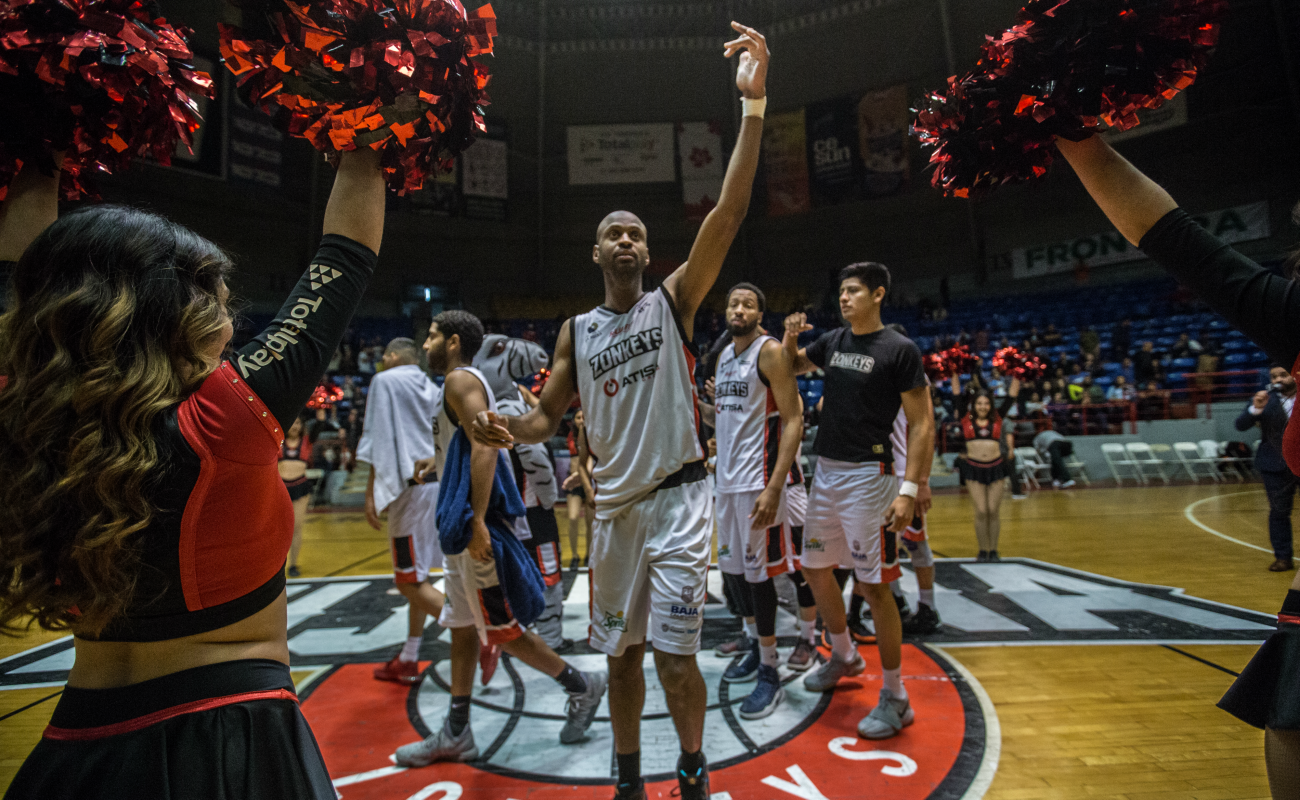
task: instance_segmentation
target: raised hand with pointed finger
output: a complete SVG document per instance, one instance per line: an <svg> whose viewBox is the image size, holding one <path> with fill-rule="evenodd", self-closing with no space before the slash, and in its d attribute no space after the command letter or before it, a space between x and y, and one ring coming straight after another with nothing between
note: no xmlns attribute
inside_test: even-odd
<svg viewBox="0 0 1300 800"><path fill-rule="evenodd" d="M730 26L740 35L724 45L724 55L729 58L740 51L736 80L737 87L746 99L758 99L766 96L765 82L770 53L764 36L754 29L733 21Z"/></svg>

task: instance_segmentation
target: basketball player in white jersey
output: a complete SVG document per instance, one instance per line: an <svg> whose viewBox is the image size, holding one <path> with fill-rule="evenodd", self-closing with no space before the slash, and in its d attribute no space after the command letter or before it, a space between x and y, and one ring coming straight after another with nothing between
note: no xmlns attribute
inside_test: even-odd
<svg viewBox="0 0 1300 800"><path fill-rule="evenodd" d="M766 301L760 289L748 283L741 283L729 290L726 310L727 326L733 340L720 352L716 367L713 414L717 445L716 482L719 566L725 574L743 576L752 599L758 643L727 670L723 679L733 683L756 678L756 686L741 704L740 717L755 720L770 715L785 697L780 678L775 629L778 603L773 577L793 570L793 551L786 500L787 485L802 484L802 473L795 461L802 439L802 404L795 377L778 340L766 334L760 324Z"/></svg>
<svg viewBox="0 0 1300 800"><path fill-rule="evenodd" d="M581 742L595 715L607 684L607 673L580 673L553 652L535 632L525 630L513 616L499 577L488 527L488 509L497 470L511 468L496 448L475 442L471 444L469 498L473 513L471 542L462 553L445 555L445 601L438 624L451 630L451 699L448 716L441 728L422 741L399 747L394 756L398 766L418 767L439 761L473 761L479 754L469 722L470 694L481 643L495 645L524 663L555 679L569 695L566 722L560 733L561 744ZM466 311L445 311L433 319L425 345L430 373L445 375L444 389L433 427L435 459L416 462L417 481L435 467L439 476L446 477L445 458L461 420L474 419L477 414L497 411L494 397L484 373L470 366L485 337L480 321Z"/></svg>
<svg viewBox="0 0 1300 800"><path fill-rule="evenodd" d="M643 667L648 622L653 625L655 664L680 741L678 782L683 800L708 800L708 768L702 749L707 690L694 658L699 649L711 533L709 492L698 430L692 341L694 314L717 278L727 252L745 217L760 151L768 51L762 34L733 22L739 37L725 44L725 56L740 52L736 83L745 98L742 122L717 205L704 220L687 260L652 293L643 291L643 273L649 261L645 224L629 211L612 212L599 224L593 256L605 283L605 304L567 322L559 333L552 371L537 408L520 418L481 414L473 427L479 441L505 447L515 440L538 443L553 435L575 395L581 397L593 470L596 510L590 553L591 607L590 645L608 656L610 667L609 705L618 765L618 798L645 797L640 770L640 721L645 691Z"/></svg>
<svg viewBox="0 0 1300 800"><path fill-rule="evenodd" d="M412 478L415 462L435 454L431 426L441 392L419 365L419 347L409 338L396 338L389 343L383 355L384 370L375 375L370 384L363 433L357 446L357 459L371 466L365 499L365 516L373 529L382 530L380 515L386 511L397 588L409 603L408 641L391 661L373 671L376 679L415 684L422 680L417 660L427 615L439 616L445 597L427 581L431 569L443 566L435 518L438 492L436 479L418 485Z"/></svg>
<svg viewBox="0 0 1300 800"><path fill-rule="evenodd" d="M832 658L803 682L810 691L830 691L841 677L861 675L866 665L848 633L844 602L832 570L842 564L852 564L857 581L865 586L876 632L884 684L877 707L857 725L860 736L876 740L896 735L915 718L901 678L901 618L888 584L898 577L897 536L913 518L925 453L933 448L934 422L920 352L912 341L883 326L879 312L890 283L889 270L879 263L867 262L847 266L840 274L839 308L847 326L826 333L807 348L798 348L797 335L812 328L800 312L786 318L783 344L797 374L824 369L824 408L814 448L819 457L809 502L801 564L832 642ZM893 471L890 437L900 406L907 417L909 461L901 488Z"/></svg>
<svg viewBox="0 0 1300 800"><path fill-rule="evenodd" d="M920 598L917 610L903 619L903 633L908 636L933 634L941 624L934 598L934 581L935 573L933 555L929 544L926 516L932 502L931 489L929 483L934 451L926 451L920 471L914 516L902 533L901 537L909 555L918 582ZM905 411L900 408L890 438L894 461L894 471L901 486L906 477L908 457L908 425ZM902 596L900 578L891 582L890 586L897 599ZM906 337L906 329L896 323L887 327ZM932 400L927 390L927 406L933 419Z"/></svg>

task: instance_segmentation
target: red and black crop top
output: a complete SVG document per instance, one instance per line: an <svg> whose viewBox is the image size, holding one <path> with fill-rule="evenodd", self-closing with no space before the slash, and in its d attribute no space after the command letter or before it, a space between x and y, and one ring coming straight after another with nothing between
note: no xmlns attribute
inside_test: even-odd
<svg viewBox="0 0 1300 800"><path fill-rule="evenodd" d="M365 290L378 258L368 247L341 236L326 235L312 264L268 328L224 362L195 392L163 416L156 435L163 468L149 495L157 513L141 537L141 569L133 599L124 615L110 623L99 639L105 641L159 641L211 631L249 617L279 598L285 587L284 564L293 529L293 509L277 468L285 433L321 378Z"/></svg>
<svg viewBox="0 0 1300 800"><path fill-rule="evenodd" d="M308 437L304 434L300 439L299 445L295 447L290 447L287 442L282 442L278 461L301 461L311 464L312 445Z"/></svg>
<svg viewBox="0 0 1300 800"><path fill-rule="evenodd" d="M968 394L962 394L957 401L957 409L965 441L982 440L1001 441L1002 437L1003 419L1017 400L1009 396L1004 399L996 414L992 415L989 426L982 427L974 422L973 412L968 412L968 406L973 404L972 396Z"/></svg>

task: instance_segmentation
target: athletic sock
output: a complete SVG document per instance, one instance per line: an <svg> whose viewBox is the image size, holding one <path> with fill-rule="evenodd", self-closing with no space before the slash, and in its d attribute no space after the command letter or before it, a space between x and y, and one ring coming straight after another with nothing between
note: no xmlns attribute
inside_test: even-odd
<svg viewBox="0 0 1300 800"><path fill-rule="evenodd" d="M779 665L777 646L774 642L772 645L763 645L760 643L761 664L777 668Z"/></svg>
<svg viewBox="0 0 1300 800"><path fill-rule="evenodd" d="M833 657L846 661L851 660L854 649L850 635L847 629L837 634L831 633L830 637L832 644L832 653Z"/></svg>
<svg viewBox="0 0 1300 800"><path fill-rule="evenodd" d="M814 642L816 638L816 618L812 620L806 620L800 619L799 623L800 631L800 637L804 640L810 643Z"/></svg>
<svg viewBox="0 0 1300 800"><path fill-rule="evenodd" d="M903 686L901 678L901 667L893 669L883 669L883 682L885 687L898 699L907 699L907 693Z"/></svg>
<svg viewBox="0 0 1300 800"><path fill-rule="evenodd" d="M864 598L855 592L852 596L848 610L848 618L850 621L861 620L861 616Z"/></svg>
<svg viewBox="0 0 1300 800"><path fill-rule="evenodd" d="M408 637L399 656L401 662L414 662L418 661L418 651L423 637L418 636Z"/></svg>
<svg viewBox="0 0 1300 800"><path fill-rule="evenodd" d="M639 787L642 783L640 768L640 750L626 754L616 753L616 757L618 776L618 784L617 788L619 792L626 793Z"/></svg>
<svg viewBox="0 0 1300 800"><path fill-rule="evenodd" d="M931 607L932 609L935 607L934 598L934 588L929 589L923 589L919 590L919 602Z"/></svg>
<svg viewBox="0 0 1300 800"><path fill-rule="evenodd" d="M448 718L449 727L453 736L459 736L468 724L470 716L470 695L452 697L449 709Z"/></svg>
<svg viewBox="0 0 1300 800"><path fill-rule="evenodd" d="M745 620L743 624L744 630L747 636L751 639L758 639L758 633L756 623L754 620Z"/></svg>
<svg viewBox="0 0 1300 800"><path fill-rule="evenodd" d="M580 694L586 692L588 687L585 678L582 673L576 670L570 665L567 662L562 672L555 676L555 680L570 694Z"/></svg>
<svg viewBox="0 0 1300 800"><path fill-rule="evenodd" d="M697 775L705 766L705 758L701 750L693 753L682 752L679 758L678 765L679 775L690 777Z"/></svg>
<svg viewBox="0 0 1300 800"><path fill-rule="evenodd" d="M897 597L901 597L905 596L901 586L901 579L896 579L889 584L892 593Z"/></svg>

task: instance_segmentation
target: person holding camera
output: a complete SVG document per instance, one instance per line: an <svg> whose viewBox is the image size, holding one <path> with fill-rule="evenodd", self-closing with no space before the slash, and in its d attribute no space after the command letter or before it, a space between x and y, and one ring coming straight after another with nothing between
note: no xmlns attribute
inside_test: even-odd
<svg viewBox="0 0 1300 800"><path fill-rule="evenodd" d="M1261 428L1261 440L1255 456L1255 465L1263 480L1269 504L1269 535L1276 560L1268 567L1271 572L1294 570L1291 515L1297 486L1297 478L1288 468L1283 456L1282 443L1283 435L1295 404L1297 389L1296 381L1284 366L1275 365L1270 368L1270 387L1256 393L1250 404L1235 421L1236 430L1245 431L1257 425Z"/></svg>

